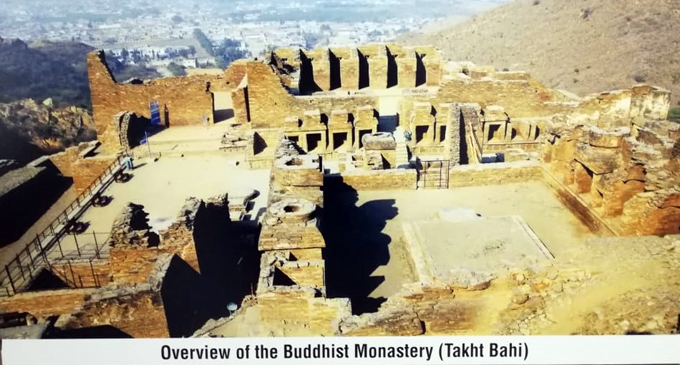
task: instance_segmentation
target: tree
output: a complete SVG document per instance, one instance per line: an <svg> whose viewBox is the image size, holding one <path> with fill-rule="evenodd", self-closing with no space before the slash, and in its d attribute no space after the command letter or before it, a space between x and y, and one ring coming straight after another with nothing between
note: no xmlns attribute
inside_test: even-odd
<svg viewBox="0 0 680 365"><path fill-rule="evenodd" d="M170 72L175 76L185 76L186 72L184 67L173 62L171 62L167 67Z"/></svg>
<svg viewBox="0 0 680 365"><path fill-rule="evenodd" d="M197 39L199 43L206 51L206 52L212 56L215 56L215 52L214 52L212 43L207 37L201 30L200 28L195 28L193 33L195 38Z"/></svg>

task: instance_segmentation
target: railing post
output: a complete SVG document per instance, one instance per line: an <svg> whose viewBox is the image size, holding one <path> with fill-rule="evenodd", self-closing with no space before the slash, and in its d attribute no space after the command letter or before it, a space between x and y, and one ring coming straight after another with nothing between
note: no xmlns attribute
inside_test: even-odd
<svg viewBox="0 0 680 365"><path fill-rule="evenodd" d="M93 230L93 234L95 245L95 252L97 259L100 259L100 255L99 252L97 238L96 239L96 234Z"/></svg>
<svg viewBox="0 0 680 365"><path fill-rule="evenodd" d="M90 258L89 263L91 270L91 271L93 278L93 282L94 280L95 287L99 287L98 283L97 282L97 277L94 270L92 262L92 258L91 260Z"/></svg>
<svg viewBox="0 0 680 365"><path fill-rule="evenodd" d="M63 249L62 251L61 243L61 239L57 239L57 243L61 254L61 257L64 258Z"/></svg>
<svg viewBox="0 0 680 365"><path fill-rule="evenodd" d="M80 256L81 258L81 253L79 247L77 238L75 233L74 232L73 236L77 250L79 258Z"/></svg>
<svg viewBox="0 0 680 365"><path fill-rule="evenodd" d="M14 294L16 294L16 288L13 281L10 270L9 269L8 265L5 265L5 269L8 276L9 281L12 288Z"/></svg>
<svg viewBox="0 0 680 365"><path fill-rule="evenodd" d="M32 273L33 269L29 263L28 270L29 279L32 283L33 279ZM29 256L30 258L30 254L29 252Z"/></svg>
<svg viewBox="0 0 680 365"><path fill-rule="evenodd" d="M30 248L30 244L27 248L27 252L30 260L30 264L33 265L34 265L34 261L30 251L31 251Z"/></svg>
<svg viewBox="0 0 680 365"><path fill-rule="evenodd" d="M74 286L77 285L75 277L75 275L72 268L71 262L69 259L67 262L70 270L71 272L72 277Z"/></svg>
<svg viewBox="0 0 680 365"><path fill-rule="evenodd" d="M22 278L22 280L25 280L25 277L21 263L21 261L18 254L17 255L15 259L17 261Z"/></svg>

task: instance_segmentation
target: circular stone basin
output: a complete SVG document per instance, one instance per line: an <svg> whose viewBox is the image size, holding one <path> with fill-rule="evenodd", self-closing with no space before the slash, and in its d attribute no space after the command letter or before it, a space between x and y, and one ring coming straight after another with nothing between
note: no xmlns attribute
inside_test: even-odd
<svg viewBox="0 0 680 365"><path fill-rule="evenodd" d="M279 218L283 221L294 222L304 222L310 220L312 215L316 209L316 205L309 201L301 199L285 199L271 205L268 210L269 214L275 217Z"/></svg>

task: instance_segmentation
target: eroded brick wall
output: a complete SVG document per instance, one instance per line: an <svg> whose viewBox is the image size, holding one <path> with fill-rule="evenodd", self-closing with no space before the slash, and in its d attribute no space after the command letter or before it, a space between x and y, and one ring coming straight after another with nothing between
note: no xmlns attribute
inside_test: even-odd
<svg viewBox="0 0 680 365"><path fill-rule="evenodd" d="M135 292L127 294L123 293L116 293L110 297L98 298L83 305L82 309L73 315L66 328L71 329L105 325L110 325L128 334L134 338L168 338L169 334L166 317L160 292L149 290Z"/></svg>
<svg viewBox="0 0 680 365"><path fill-rule="evenodd" d="M678 233L680 229L680 171L674 157L674 147L679 141L676 132L680 127L667 121L653 120L637 120L625 127L600 128L587 121L573 121L557 119L548 128L549 135L543 151L544 159L552 175L566 187L558 190L578 217L585 216L584 222L595 221L590 216L598 216L618 234L627 235L653 235Z"/></svg>
<svg viewBox="0 0 680 365"><path fill-rule="evenodd" d="M351 170L338 175L326 177L325 184L331 189L344 188L348 187L358 191L367 190L412 190L416 189L417 183L417 173L415 169L392 169L390 170Z"/></svg>
<svg viewBox="0 0 680 365"><path fill-rule="evenodd" d="M67 176L72 178L76 192L80 193L87 189L98 178L115 162L116 156L110 156L80 157L82 150L82 146L76 146L68 149L63 152L52 155L50 157L51 162L58 168L62 175Z"/></svg>
<svg viewBox="0 0 680 365"><path fill-rule="evenodd" d="M76 309L84 303L88 294L92 293L94 289L63 289L56 290L20 293L8 298L0 299L0 311L4 313L15 312L26 312L37 317L43 317L67 314L73 313Z"/></svg>
<svg viewBox="0 0 680 365"><path fill-rule="evenodd" d="M459 166L452 168L449 172L449 187L454 188L472 186L476 186L495 185L543 180L543 171L540 165L534 162L516 162L512 163L483 164Z"/></svg>
<svg viewBox="0 0 680 365"><path fill-rule="evenodd" d="M61 263L57 262L52 264L53 270L58 271L59 275L68 278L68 283L70 284L74 283L79 287L93 287L106 286L110 281L110 261L106 259L92 260L91 265L89 260L70 260L70 263Z"/></svg>
<svg viewBox="0 0 680 365"><path fill-rule="evenodd" d="M260 316L260 320L268 324L281 325L284 320L287 326L307 328L312 332L323 336L336 335L339 330L339 319L351 315L348 299L328 299L320 297L315 298L313 292L302 290L290 290L288 291L277 291L259 294L257 298Z"/></svg>
<svg viewBox="0 0 680 365"><path fill-rule="evenodd" d="M479 318L479 314L483 309L484 305L483 301L472 299L457 299L452 289L446 286L433 285L423 286L418 285L407 286L403 291L387 300L379 309L377 313L369 314L347 318L342 322L341 328L343 335L356 336L411 336L424 334L431 335L448 335L460 333L468 333L474 329Z"/></svg>
<svg viewBox="0 0 680 365"><path fill-rule="evenodd" d="M167 106L169 119L163 121L171 126L194 125L203 125L203 115L213 120L213 91L230 91L237 86L245 73L246 68L242 63L238 63L222 75L201 75L181 77L171 77L149 81L142 84L120 84L116 82L105 63L104 53L90 53L88 57L88 67L94 117L98 138L103 143L105 151L116 151L119 147L118 133L114 117L119 112L130 111L150 119L149 102L158 101L161 107L161 115Z"/></svg>

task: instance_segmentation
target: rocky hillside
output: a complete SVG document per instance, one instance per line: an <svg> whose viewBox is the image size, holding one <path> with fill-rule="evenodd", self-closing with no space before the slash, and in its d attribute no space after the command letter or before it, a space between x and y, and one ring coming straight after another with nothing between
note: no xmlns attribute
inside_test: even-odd
<svg viewBox="0 0 680 365"><path fill-rule="evenodd" d="M87 53L94 49L81 43L65 42L40 42L29 44L17 39L0 39L0 102L11 102L31 98L38 100L52 98L56 106L76 105L80 107L89 107L90 103L89 86L87 75Z"/></svg>
<svg viewBox="0 0 680 365"><path fill-rule="evenodd" d="M21 163L28 162L42 155L54 153L80 142L91 140L95 138L94 125L91 117L86 109L71 106L67 107L55 107L50 98L39 104L30 98L22 101L0 104L0 159L14 159Z"/></svg>
<svg viewBox="0 0 680 365"><path fill-rule="evenodd" d="M457 61L468 60L480 65L492 65L499 69L526 70L550 87L568 90L581 95L613 89L629 87L642 81L673 90L673 104L680 100L680 0L517 0L510 3L446 28L427 33L408 35L400 41L409 44L433 44L443 51L446 58Z"/></svg>

